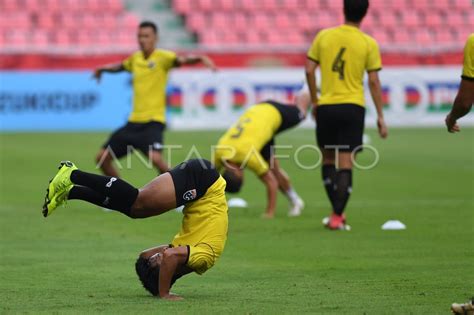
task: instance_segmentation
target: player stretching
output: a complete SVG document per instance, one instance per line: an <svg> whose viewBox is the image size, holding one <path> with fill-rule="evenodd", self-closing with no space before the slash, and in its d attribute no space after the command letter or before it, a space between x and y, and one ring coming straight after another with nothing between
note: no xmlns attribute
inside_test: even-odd
<svg viewBox="0 0 474 315"><path fill-rule="evenodd" d="M384 120L381 88L378 73L382 66L378 44L373 38L362 32L359 28L369 6L368 0L344 0L344 9L345 23L341 26L322 30L316 36L308 52L305 70L313 105L313 113L316 117L317 126L316 130L317 142L323 154L322 178L328 196L333 208L333 212L326 227L332 229L346 229L345 218L343 213L352 190L352 171L353 163L352 156L361 151L365 115L363 82L364 72L368 71L369 86L372 98L375 104L378 117L377 122L379 133L382 138L387 138L387 128ZM319 101L316 94L317 88L315 70L319 65L321 69L321 95Z"/></svg>
<svg viewBox="0 0 474 315"><path fill-rule="evenodd" d="M141 253L136 263L136 271L143 285L152 295L167 299L175 300L181 298L170 293L170 288L177 279L191 272L201 274L213 266L223 251L227 236L228 218L225 190L226 182L212 166L209 161L198 159L183 162L168 172L159 176L139 190L119 178L97 175L80 171L72 162L62 162L59 171L49 184L43 207L44 217L48 216L59 206L69 200L81 200L120 212L131 218L145 218L159 215L178 206L185 205L183 212L184 216L180 232L175 236L171 244L152 248Z"/></svg>
<svg viewBox="0 0 474 315"><path fill-rule="evenodd" d="M448 131L452 133L461 131L456 121L467 114L471 109L474 102L474 33L472 33L467 40L464 51L464 60L462 78L459 90L454 102L452 110L447 116L445 121Z"/></svg>
<svg viewBox="0 0 474 315"><path fill-rule="evenodd" d="M161 152L163 145L163 136L166 120L165 113L166 101L165 92L169 69L183 65L201 63L215 71L214 63L207 56L178 56L173 52L155 48L158 42L158 33L156 25L151 22L142 22L138 29L138 42L141 49L130 56L120 64L106 65L95 70L94 77L99 81L103 72L115 72L128 71L133 75L133 108L126 125L115 131L97 154L96 161L105 175L118 177L119 175L112 162L114 158L120 158L128 154L130 146L137 149L150 158L154 166L162 173L169 169L168 164L163 160Z"/></svg>
<svg viewBox="0 0 474 315"><path fill-rule="evenodd" d="M283 104L272 101L268 101L257 104L248 109L239 119L220 139L215 152L214 163L218 169L224 168L223 175L227 182L227 192L239 192L243 181L243 170L246 166L259 177L265 185L267 190L267 207L264 214L264 218L273 218L275 213L277 193L278 189L287 196L290 202L289 216L299 216L304 205L301 199L292 187L288 176L280 166L274 155L273 149L275 136L281 132L297 125L304 119L310 105L310 97L308 92L300 91L296 99L296 106Z"/></svg>

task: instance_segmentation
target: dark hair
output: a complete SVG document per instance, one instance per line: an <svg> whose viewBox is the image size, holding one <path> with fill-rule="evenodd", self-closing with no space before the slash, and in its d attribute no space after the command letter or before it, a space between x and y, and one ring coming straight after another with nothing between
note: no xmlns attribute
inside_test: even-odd
<svg viewBox="0 0 474 315"><path fill-rule="evenodd" d="M158 32L158 28L156 24L150 21L142 21L139 26L139 28L143 28L148 27L152 28L155 34L159 33Z"/></svg>
<svg viewBox="0 0 474 315"><path fill-rule="evenodd" d="M226 169L222 175L222 176L225 180L227 184L226 183L226 187L225 192L235 193L239 192L241 188L243 182L241 178L237 177L232 171L227 170Z"/></svg>
<svg viewBox="0 0 474 315"><path fill-rule="evenodd" d="M354 22L357 23L362 21L362 20L365 16L368 10L369 4L369 0L344 0L344 15L346 20L350 22Z"/></svg>
<svg viewBox="0 0 474 315"><path fill-rule="evenodd" d="M135 264L136 272L144 288L148 291L154 296L159 296L159 278L160 266L150 267L148 259L143 258L140 255ZM175 282L175 281L182 276L174 274L172 279L170 288Z"/></svg>

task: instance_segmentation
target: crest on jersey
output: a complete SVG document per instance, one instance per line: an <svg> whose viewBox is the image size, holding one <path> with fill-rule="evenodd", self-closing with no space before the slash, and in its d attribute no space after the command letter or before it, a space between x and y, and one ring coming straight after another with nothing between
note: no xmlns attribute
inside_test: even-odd
<svg viewBox="0 0 474 315"><path fill-rule="evenodd" d="M148 67L149 69L153 69L156 65L157 64L153 61L149 61L148 63Z"/></svg>
<svg viewBox="0 0 474 315"><path fill-rule="evenodd" d="M190 201L195 199L197 195L196 189L194 189L186 191L183 195L183 199L187 201Z"/></svg>

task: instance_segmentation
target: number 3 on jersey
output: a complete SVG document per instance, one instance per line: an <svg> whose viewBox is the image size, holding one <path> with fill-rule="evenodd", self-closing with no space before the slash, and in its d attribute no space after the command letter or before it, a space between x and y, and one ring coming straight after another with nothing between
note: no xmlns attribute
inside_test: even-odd
<svg viewBox="0 0 474 315"><path fill-rule="evenodd" d="M339 78L340 80L344 80L344 72L345 60L341 59L343 58L343 55L346 49L346 48L342 46L333 62L332 67L332 71L335 72L339 73Z"/></svg>

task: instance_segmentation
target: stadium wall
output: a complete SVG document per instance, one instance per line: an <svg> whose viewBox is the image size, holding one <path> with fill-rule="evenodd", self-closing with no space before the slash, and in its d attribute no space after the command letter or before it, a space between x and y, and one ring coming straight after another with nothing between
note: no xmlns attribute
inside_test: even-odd
<svg viewBox="0 0 474 315"><path fill-rule="evenodd" d="M81 131L110 130L119 126L125 122L129 113L132 99L131 79L128 74L105 75L100 85L91 79L91 71L2 71L0 75L0 131ZM173 129L220 129L228 127L246 107L256 102L271 98L283 102L291 102L304 81L304 73L302 68L291 68L287 69L228 69L213 73L206 70L176 70L171 73L168 89L168 117L169 127ZM443 67L387 67L381 72L384 100L386 107L386 118L390 126L442 126L459 87L461 68L457 66L445 66ZM367 122L370 127L374 124L374 107L367 92ZM463 124L474 125L474 116L463 117ZM304 125L312 127L313 123L308 119Z"/></svg>
<svg viewBox="0 0 474 315"><path fill-rule="evenodd" d="M15 52L10 54L7 52L0 53L0 70L83 70L90 69L108 63L125 59L129 55L125 53L80 54L80 51L71 51L68 53L58 53L54 54L49 52L43 54L39 53L28 54ZM265 51L253 51L250 49L242 49L242 51L228 53L216 51L202 50L204 51L197 50L189 51L193 53L205 54L213 59L220 68L265 67L271 66L276 67L298 67L305 63L306 55L306 51L297 50L295 51L277 51L273 50ZM456 49L453 51L433 51L432 53L424 51L418 53L411 51L404 52L396 51L383 51L383 62L384 66L415 66L438 65L457 65L462 64L463 57L463 53L462 49ZM187 51L182 51L179 53L187 53Z"/></svg>

